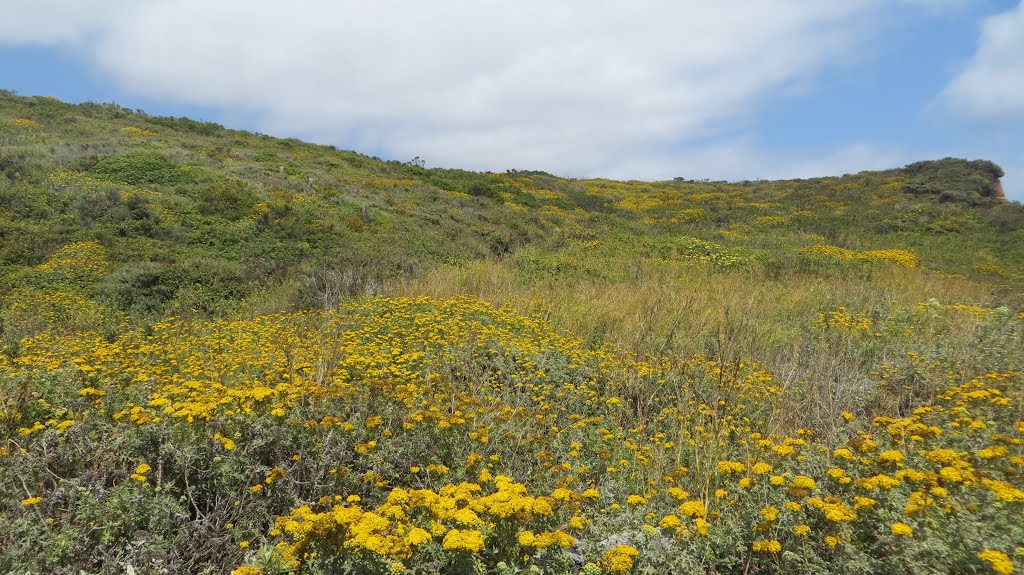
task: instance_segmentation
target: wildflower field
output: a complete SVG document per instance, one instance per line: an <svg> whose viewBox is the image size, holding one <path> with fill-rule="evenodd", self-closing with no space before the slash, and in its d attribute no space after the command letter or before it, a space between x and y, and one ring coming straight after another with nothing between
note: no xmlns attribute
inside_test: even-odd
<svg viewBox="0 0 1024 575"><path fill-rule="evenodd" d="M452 574L859 573L1024 573L1024 276L1024 209L963 182L987 182L991 164L943 160L971 177L937 183L926 167L795 182L621 182L561 179L535 171L488 174L426 169L181 119L150 117L113 106L76 105L3 94L0 103L0 486L0 573Z"/></svg>

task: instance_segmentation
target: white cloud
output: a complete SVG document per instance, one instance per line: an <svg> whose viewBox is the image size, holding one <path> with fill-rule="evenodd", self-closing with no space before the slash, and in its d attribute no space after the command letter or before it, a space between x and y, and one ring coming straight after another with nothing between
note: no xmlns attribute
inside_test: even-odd
<svg viewBox="0 0 1024 575"><path fill-rule="evenodd" d="M130 7L132 3L126 0L92 0L85 2L70 0L40 0L6 2L3 8L4 18L0 20L0 44L50 44L77 43L84 40L85 36L102 28L106 19Z"/></svg>
<svg viewBox="0 0 1024 575"><path fill-rule="evenodd" d="M945 89L943 97L954 109L966 115L984 119L1007 120L1024 118L1024 1L1017 7L987 19L984 23L977 51L966 67Z"/></svg>
<svg viewBox="0 0 1024 575"><path fill-rule="evenodd" d="M431 164L478 169L535 168L564 173L608 173L631 163L642 164L657 151L717 134L723 123L751 116L758 107L847 53L859 36L860 18L879 5L880 0L724 0L712 4L698 0L579 0L549 1L447 0L413 3L390 0L298 0L285 4L268 0L104 0L100 2L18 0L0 27L0 42L68 45L128 91L156 99L247 111L262 119L261 131L300 136L400 158L422 156Z"/></svg>

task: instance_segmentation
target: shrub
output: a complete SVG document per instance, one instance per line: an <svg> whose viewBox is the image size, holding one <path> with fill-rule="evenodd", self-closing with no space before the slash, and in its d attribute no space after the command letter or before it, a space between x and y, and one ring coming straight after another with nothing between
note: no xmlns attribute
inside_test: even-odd
<svg viewBox="0 0 1024 575"><path fill-rule="evenodd" d="M483 197L499 201L502 199L498 191L492 186L484 182L478 181L474 181L466 187L466 193L472 196L479 197Z"/></svg>
<svg viewBox="0 0 1024 575"><path fill-rule="evenodd" d="M179 311L196 310L209 313L219 309L225 301L238 299L245 295L251 285L244 282L242 267L236 263L224 260L208 258L196 258L173 264L165 264L153 262L142 262L123 267L108 276L100 286L100 297L121 310L145 316L165 311L173 300L177 300Z"/></svg>
<svg viewBox="0 0 1024 575"><path fill-rule="evenodd" d="M250 214L259 199L252 186L243 180L237 179L232 179L211 188L203 188L198 191L199 198L199 212L205 215L216 216L232 221L236 221Z"/></svg>
<svg viewBox="0 0 1024 575"><path fill-rule="evenodd" d="M997 183L1004 173L998 165L984 160L969 161L955 158L947 158L937 161L916 162L905 167L902 172L911 178L904 186L903 191L913 195L937 197L941 202L966 203L970 205L980 205L990 203L998 199L999 193Z"/></svg>
<svg viewBox="0 0 1024 575"><path fill-rule="evenodd" d="M188 179L189 174L160 153L149 151L144 151L102 157L90 170L96 176L118 182L141 186L148 185L168 185L182 183Z"/></svg>

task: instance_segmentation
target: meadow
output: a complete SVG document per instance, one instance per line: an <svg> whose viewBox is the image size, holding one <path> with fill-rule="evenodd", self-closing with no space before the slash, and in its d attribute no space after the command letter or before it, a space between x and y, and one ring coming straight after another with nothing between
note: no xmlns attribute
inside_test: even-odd
<svg viewBox="0 0 1024 575"><path fill-rule="evenodd" d="M578 180L514 168L499 174L436 169L102 104L76 105L0 92L0 538L0 573L460 574L851 573L1014 573L1024 570L1024 207L1001 197L998 165L946 158L897 169L808 180L735 182Z"/></svg>

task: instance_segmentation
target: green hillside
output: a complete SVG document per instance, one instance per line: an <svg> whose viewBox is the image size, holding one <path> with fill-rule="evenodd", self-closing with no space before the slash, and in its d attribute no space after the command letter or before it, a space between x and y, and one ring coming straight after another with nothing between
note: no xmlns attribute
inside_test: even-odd
<svg viewBox="0 0 1024 575"><path fill-rule="evenodd" d="M1024 361L1024 206L1004 199L999 166L983 160L942 159L881 171L806 180L725 182L570 179L518 168L494 174L425 167L178 118L151 116L110 104L74 104L0 91L0 546L0 572L29 573L469 573L801 573L1011 572L1024 555L1024 393L1019 372Z"/></svg>

